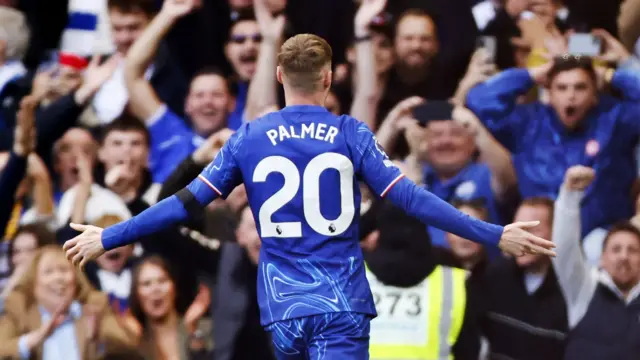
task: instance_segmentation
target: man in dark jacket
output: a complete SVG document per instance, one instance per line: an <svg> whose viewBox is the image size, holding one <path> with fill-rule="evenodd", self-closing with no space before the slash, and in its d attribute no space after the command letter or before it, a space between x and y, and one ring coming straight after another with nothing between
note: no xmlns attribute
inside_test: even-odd
<svg viewBox="0 0 640 360"><path fill-rule="evenodd" d="M563 358L567 325L567 309L550 259L539 255L526 255L513 259L501 258L490 264L472 290L474 297L478 299L478 311L477 315L482 335L488 341L491 358L509 358L523 360L546 359L550 360ZM531 221L537 218L541 223L533 230L538 237L550 238L552 230L553 208L552 200L545 198L533 198L524 201L517 210L514 221Z"/></svg>

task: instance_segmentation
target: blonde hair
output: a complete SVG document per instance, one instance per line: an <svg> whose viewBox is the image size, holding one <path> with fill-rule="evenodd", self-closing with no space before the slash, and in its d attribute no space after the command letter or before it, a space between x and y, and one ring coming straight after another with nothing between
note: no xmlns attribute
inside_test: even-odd
<svg viewBox="0 0 640 360"><path fill-rule="evenodd" d="M65 258L65 253L58 245L46 245L37 251L28 267L22 275L13 291L11 292L19 292L23 294L28 304L35 303L34 291L37 275L38 266L44 255L50 253ZM90 294L94 289L88 279L79 268L74 267L75 283L76 289L75 300L81 303L85 303L87 300Z"/></svg>
<svg viewBox="0 0 640 360"><path fill-rule="evenodd" d="M6 47L4 57L10 61L15 61L22 60L26 54L28 48L30 37L30 31L25 17L20 11L4 6L0 6L0 40L5 41Z"/></svg>
<svg viewBox="0 0 640 360"><path fill-rule="evenodd" d="M319 90L318 87L323 78L323 70L327 67L331 68L332 51L331 46L321 37L311 34L300 34L288 39L281 47L277 57L278 64L286 76L288 85L297 90L306 93L313 93Z"/></svg>

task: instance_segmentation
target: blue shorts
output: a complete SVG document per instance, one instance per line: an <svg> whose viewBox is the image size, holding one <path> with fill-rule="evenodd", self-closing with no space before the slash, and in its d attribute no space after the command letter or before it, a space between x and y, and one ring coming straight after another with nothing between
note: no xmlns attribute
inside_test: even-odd
<svg viewBox="0 0 640 360"><path fill-rule="evenodd" d="M277 360L322 360L326 359L357 360L369 360L369 349L370 315L348 312L336 312L275 322L267 326L266 330L271 332Z"/></svg>

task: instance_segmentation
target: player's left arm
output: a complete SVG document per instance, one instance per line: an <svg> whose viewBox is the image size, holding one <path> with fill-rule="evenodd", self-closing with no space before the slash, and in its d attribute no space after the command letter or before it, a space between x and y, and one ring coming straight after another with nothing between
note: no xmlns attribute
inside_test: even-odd
<svg viewBox="0 0 640 360"><path fill-rule="evenodd" d="M170 227L186 220L190 217L198 216L210 202L219 197L225 198L242 180L240 169L236 160L236 155L243 139L243 131L239 130L227 141L213 161L186 187L175 194L165 199L132 218L128 220L105 229L102 234L102 247L107 250L133 243L140 238Z"/></svg>
<svg viewBox="0 0 640 360"><path fill-rule="evenodd" d="M356 129L355 164L357 171L372 190L380 197L386 197L395 205L401 208L407 213L427 224L481 244L497 246L504 230L502 226L487 223L473 218L459 211L454 207L423 188L418 186L410 180L405 178L398 168L392 163L371 132L366 125L360 123Z"/></svg>

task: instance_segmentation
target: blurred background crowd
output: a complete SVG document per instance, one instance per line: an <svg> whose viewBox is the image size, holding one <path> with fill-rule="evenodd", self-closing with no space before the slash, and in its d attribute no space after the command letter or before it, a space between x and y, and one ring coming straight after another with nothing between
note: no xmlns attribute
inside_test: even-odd
<svg viewBox="0 0 640 360"><path fill-rule="evenodd" d="M270 339L259 323L255 284L261 243L243 187L209 205L203 217L107 253L79 272L65 258L60 245L77 234L68 224L83 223L104 227L124 221L187 185L213 159L223 143L240 126L285 105L275 75L276 55L282 41L293 34L312 33L325 37L333 48L334 83L325 107L333 113L351 115L374 129L378 142L408 177L470 216L496 223L541 220L532 232L557 244L557 258L530 255L515 259L421 223L362 188L361 246L379 317L370 325L372 359L568 359L620 360L640 358L640 194L637 150L640 120L640 1L634 0L118 0L0 0L0 258L0 359L213 359L218 360L273 359Z"/></svg>

